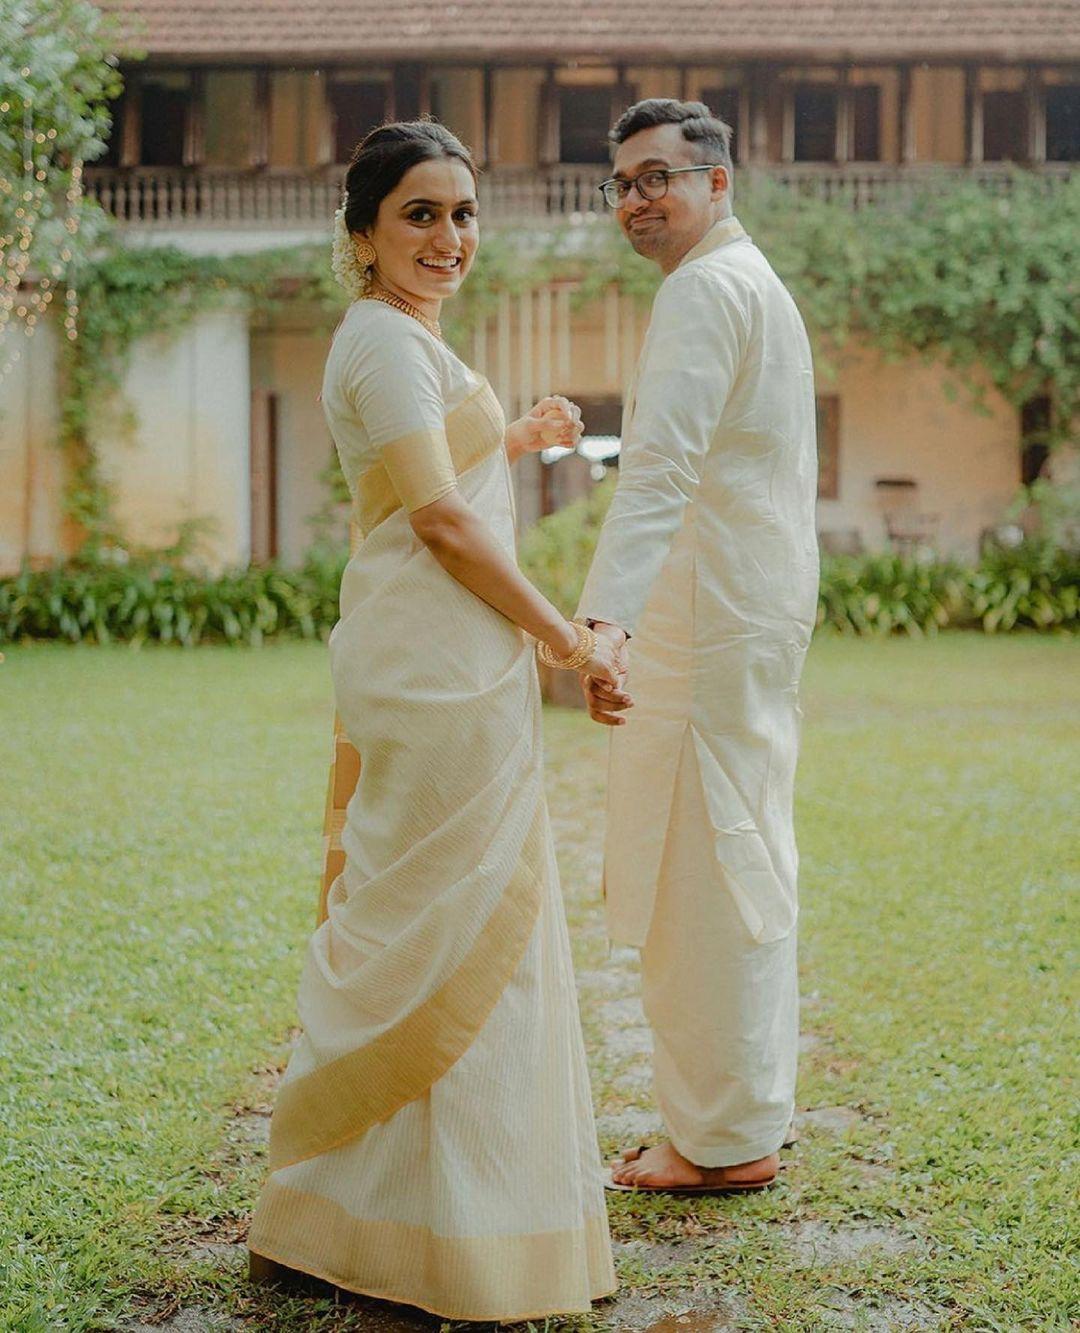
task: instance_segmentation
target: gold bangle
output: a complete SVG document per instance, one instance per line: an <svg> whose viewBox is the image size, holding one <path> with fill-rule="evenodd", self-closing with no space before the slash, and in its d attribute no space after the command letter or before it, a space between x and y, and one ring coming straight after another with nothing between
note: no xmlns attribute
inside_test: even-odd
<svg viewBox="0 0 1080 1333"><path fill-rule="evenodd" d="M598 644L596 632L579 621L572 621L578 633L578 643L574 650L563 658L554 653L549 644L541 641L537 645L537 654L540 661L549 667L567 670L580 670L595 656Z"/></svg>

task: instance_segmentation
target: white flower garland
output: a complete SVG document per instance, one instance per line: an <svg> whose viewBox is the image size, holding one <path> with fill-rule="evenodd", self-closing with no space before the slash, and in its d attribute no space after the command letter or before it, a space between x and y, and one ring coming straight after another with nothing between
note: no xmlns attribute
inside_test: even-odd
<svg viewBox="0 0 1080 1333"><path fill-rule="evenodd" d="M370 270L361 268L357 260L354 242L345 222L345 209L344 204L336 210L334 217L332 255L332 269L336 280L352 300L357 300L365 295L370 285Z"/></svg>

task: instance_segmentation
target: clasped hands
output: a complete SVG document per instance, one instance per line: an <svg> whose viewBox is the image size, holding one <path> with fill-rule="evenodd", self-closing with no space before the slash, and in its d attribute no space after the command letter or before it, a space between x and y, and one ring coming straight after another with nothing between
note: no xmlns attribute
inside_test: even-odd
<svg viewBox="0 0 1080 1333"><path fill-rule="evenodd" d="M538 401L526 415L509 424L506 434L506 449L511 462L525 453L538 452L549 447L576 448L582 437L584 429L579 407L563 395L549 395Z"/></svg>
<svg viewBox="0 0 1080 1333"><path fill-rule="evenodd" d="M633 700L624 687L628 671L627 634L616 625L603 622L593 622L593 627L601 644L609 648L614 660L617 683L613 685L586 673L581 673L581 682L590 718L604 726L624 726L627 720L622 714L633 706Z"/></svg>
<svg viewBox="0 0 1080 1333"><path fill-rule="evenodd" d="M575 448L584 434L580 408L562 395L549 395L538 401L525 416L514 421L507 427L506 446L511 461L525 453L537 452L550 447ZM601 646L609 651L603 655L613 663L616 685L584 672L580 679L591 719L604 725L620 726L625 724L624 712L633 706L631 696L623 689L628 670L625 631L612 624L598 622L593 625Z"/></svg>

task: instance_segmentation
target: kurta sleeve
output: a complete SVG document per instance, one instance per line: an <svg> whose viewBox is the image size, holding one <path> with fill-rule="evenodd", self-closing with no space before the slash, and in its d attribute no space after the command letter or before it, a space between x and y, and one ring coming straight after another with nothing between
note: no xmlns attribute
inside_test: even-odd
<svg viewBox="0 0 1080 1333"><path fill-rule="evenodd" d="M634 409L621 450L618 482L579 604L578 616L615 624L632 634L679 528L687 504L699 483L701 467L717 428L749 342L749 317L736 295L722 280L696 265L668 277L657 294L638 378Z"/></svg>
<svg viewBox="0 0 1080 1333"><path fill-rule="evenodd" d="M349 346L342 369L344 394L360 420L370 442L379 449L382 462L402 506L410 513L431 503L453 490L458 485L446 437L442 373L438 352L429 335L412 319L403 319L388 333L383 319L362 330Z"/></svg>

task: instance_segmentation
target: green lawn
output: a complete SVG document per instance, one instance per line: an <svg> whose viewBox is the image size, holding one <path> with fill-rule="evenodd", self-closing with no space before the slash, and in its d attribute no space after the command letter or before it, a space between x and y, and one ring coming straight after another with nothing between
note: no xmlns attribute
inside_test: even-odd
<svg viewBox="0 0 1080 1333"><path fill-rule="evenodd" d="M584 1325L630 1327L631 1308L729 1310L735 1329L893 1328L1065 1329L1080 1305L1075 1266L1075 1099L1076 793L1080 786L1080 653L1068 640L947 635L931 642L818 640L808 666L799 800L806 1047L799 1100L808 1109L801 1146L779 1189L748 1199L667 1203L618 1197L611 1212L626 1296ZM14 648L0 667L0 1126L0 1330L95 1329L187 1308L207 1330L232 1317L256 1329L373 1328L371 1321L250 1294L241 1281L243 1224L263 1167L259 1108L288 1035L304 936L312 924L330 718L326 656L317 645L284 645L254 651ZM614 1147L627 1115L648 1113L649 1091L631 1074L642 1060L611 1041L610 1005L633 993L633 963L599 937L596 874L605 737L580 714L552 711L548 717L550 782L605 1147Z"/></svg>

